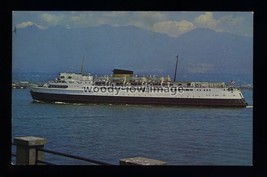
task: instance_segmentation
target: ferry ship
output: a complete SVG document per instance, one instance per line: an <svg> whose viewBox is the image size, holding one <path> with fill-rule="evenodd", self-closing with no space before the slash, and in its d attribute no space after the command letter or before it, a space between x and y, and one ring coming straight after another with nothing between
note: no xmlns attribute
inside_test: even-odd
<svg viewBox="0 0 267 177"><path fill-rule="evenodd" d="M79 73L70 73L62 72L55 80L47 82L41 86L32 87L30 92L34 102L71 103L93 103L97 104L101 103L114 104L126 104L149 105L161 105L184 106L200 106L223 107L246 107L247 103L239 89L223 82L176 82L174 78L173 82L169 76L165 77L159 76L136 76L132 70L114 69L112 75L96 76L83 74L83 72Z"/></svg>

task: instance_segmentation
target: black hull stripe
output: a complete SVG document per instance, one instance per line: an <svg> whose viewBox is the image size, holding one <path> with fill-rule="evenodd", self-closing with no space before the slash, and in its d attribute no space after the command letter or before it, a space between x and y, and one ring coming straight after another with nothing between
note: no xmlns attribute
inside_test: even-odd
<svg viewBox="0 0 267 177"><path fill-rule="evenodd" d="M189 106L201 106L224 107L245 107L248 105L247 104L244 99L201 99L193 98L195 99L189 98L162 98L156 97L158 98L148 97L139 97L107 96L102 96L80 95L57 94L35 92L31 91L31 93L33 100L47 102L55 102L78 103L99 103L122 104L130 104L153 105L171 105L176 106L174 105Z"/></svg>

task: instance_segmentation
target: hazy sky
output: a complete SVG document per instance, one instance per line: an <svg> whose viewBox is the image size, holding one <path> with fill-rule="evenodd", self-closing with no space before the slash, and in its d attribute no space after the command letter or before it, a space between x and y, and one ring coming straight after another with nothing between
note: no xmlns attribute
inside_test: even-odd
<svg viewBox="0 0 267 177"><path fill-rule="evenodd" d="M147 30L166 34L173 37L176 37L184 33L194 29L203 27L212 29L218 32L228 32L246 36L253 36L253 12L204 12L174 11L176 12L168 11L119 11L44 11L13 11L13 28L16 27L16 29L23 28L34 25L40 29L45 30L53 26L61 26L69 29L74 28L84 28L93 27L105 24L113 26L127 26L132 25Z"/></svg>

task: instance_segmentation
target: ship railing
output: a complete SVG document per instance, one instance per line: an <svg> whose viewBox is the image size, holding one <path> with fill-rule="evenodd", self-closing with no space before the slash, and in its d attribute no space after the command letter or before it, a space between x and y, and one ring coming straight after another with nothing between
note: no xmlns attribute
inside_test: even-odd
<svg viewBox="0 0 267 177"><path fill-rule="evenodd" d="M55 151L49 150L48 149L36 148L36 154L35 161L35 165L37 165L41 163L41 164L52 165L56 165L56 164L42 160L39 160L38 158L39 152L43 152L56 155L64 157L71 158L77 160L83 161L85 162L89 162L90 164L101 165L115 165L110 163L100 161L87 158L86 158L79 156L69 154Z"/></svg>
<svg viewBox="0 0 267 177"><path fill-rule="evenodd" d="M44 146L47 142L46 138L30 136L26 136L24 137L16 137L14 138L14 142L12 144L12 152L11 156L12 156L11 164L14 165L59 165L54 163L43 160L45 159L45 154L47 153L53 155L59 156L76 160L78 160L89 163L91 165L103 165L107 166L114 165L118 165L101 161L82 157L65 153L49 150L44 148ZM147 158L145 157L133 157L129 158L125 158L121 159L120 158L119 165L154 165L165 165L168 163L167 162L159 160ZM13 163L13 157L16 157L16 163ZM16 154L12 153L16 150Z"/></svg>
<svg viewBox="0 0 267 177"><path fill-rule="evenodd" d="M21 144L19 148L26 148L23 150L27 149L29 151L33 149L35 150L35 155L30 155L27 157L23 157L23 155L22 155L18 155L12 152L11 155L11 156L16 158L16 164L19 165L59 165L51 162L49 162L44 160L44 153L46 153L59 156L77 160L82 161L89 163L91 164L89 165L116 165L114 164L105 162L97 160L87 158L75 155L69 154L51 150L45 149L42 147L37 147L29 148L29 146L25 147L21 147ZM18 154L18 149L17 145L19 144L12 143L12 147L13 146L17 147L16 150ZM13 161L12 164L15 164ZM27 154L27 153L25 153L24 155ZM32 153L28 153L29 154L31 154Z"/></svg>
<svg viewBox="0 0 267 177"><path fill-rule="evenodd" d="M140 82L127 82L125 83L121 81L122 82L118 82L118 81L116 82L94 82L94 85L97 86L115 86L132 87L153 87L157 88L166 87L175 87L192 88L234 88L238 89L238 87L228 87L225 85L192 85L184 84L160 83Z"/></svg>

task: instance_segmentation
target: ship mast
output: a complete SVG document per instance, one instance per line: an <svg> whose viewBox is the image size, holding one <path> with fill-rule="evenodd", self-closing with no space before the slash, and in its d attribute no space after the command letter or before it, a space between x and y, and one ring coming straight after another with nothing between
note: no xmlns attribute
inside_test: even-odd
<svg viewBox="0 0 267 177"><path fill-rule="evenodd" d="M173 82L177 81L176 80L176 76L178 64L178 55L175 57L177 57L175 69L174 77Z"/></svg>
<svg viewBox="0 0 267 177"><path fill-rule="evenodd" d="M81 68L80 74L82 74L83 76L84 68L84 59L83 57Z"/></svg>

